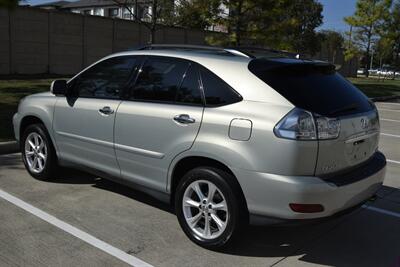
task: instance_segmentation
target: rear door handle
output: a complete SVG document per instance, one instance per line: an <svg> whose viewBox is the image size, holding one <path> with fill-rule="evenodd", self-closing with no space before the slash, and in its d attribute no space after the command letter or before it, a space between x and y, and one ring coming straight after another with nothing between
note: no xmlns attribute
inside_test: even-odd
<svg viewBox="0 0 400 267"><path fill-rule="evenodd" d="M110 106L106 106L104 107L100 109L99 108L99 113L102 115L110 115L114 113L114 110L109 107Z"/></svg>
<svg viewBox="0 0 400 267"><path fill-rule="evenodd" d="M190 117L188 114L179 114L181 115L176 115L173 119L178 122L184 124L186 124L195 123L195 119Z"/></svg>

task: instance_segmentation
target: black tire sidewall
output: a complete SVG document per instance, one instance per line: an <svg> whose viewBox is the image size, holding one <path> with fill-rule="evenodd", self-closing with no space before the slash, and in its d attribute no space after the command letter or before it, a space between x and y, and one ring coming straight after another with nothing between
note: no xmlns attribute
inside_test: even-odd
<svg viewBox="0 0 400 267"><path fill-rule="evenodd" d="M44 125L40 124L32 124L27 127L24 132L22 136L20 145L22 157L25 166L30 175L35 178L39 180L46 180L50 179L53 174L57 164L57 159L56 155L55 150L50 137ZM39 134L45 143L47 150L47 157L44 168L41 172L37 173L31 171L25 157L25 143L27 138L29 134L34 132Z"/></svg>
<svg viewBox="0 0 400 267"><path fill-rule="evenodd" d="M225 172L221 171L221 170L209 167L198 167L188 172L181 180L177 188L175 196L175 209L178 220L184 232L192 241L201 246L206 248L215 250L227 245L230 242L241 227L241 221L240 217L241 213L241 206L237 197L235 197L235 187L229 182L233 177ZM226 229L221 235L214 239L205 239L199 236L188 226L183 213L182 202L183 196L186 189L190 184L197 180L206 180L215 184L224 196L228 206L229 216Z"/></svg>

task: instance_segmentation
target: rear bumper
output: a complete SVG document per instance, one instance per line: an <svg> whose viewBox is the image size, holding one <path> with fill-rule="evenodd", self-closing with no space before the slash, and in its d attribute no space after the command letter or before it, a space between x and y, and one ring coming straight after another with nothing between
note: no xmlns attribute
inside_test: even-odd
<svg viewBox="0 0 400 267"><path fill-rule="evenodd" d="M349 183L344 183L340 176L335 180L333 176L327 179L311 176L288 176L265 173L253 172L240 169L232 169L238 179L245 196L250 214L254 217L262 217L275 218L278 220L289 220L312 219L328 217L361 204L373 196L380 187L382 185L386 170L386 160L380 152L377 152L384 161L380 166L372 171L361 171L368 166L364 166L357 177L348 177L354 179ZM288 203L315 204L321 204L324 208L323 212L311 213L298 213L291 210Z"/></svg>

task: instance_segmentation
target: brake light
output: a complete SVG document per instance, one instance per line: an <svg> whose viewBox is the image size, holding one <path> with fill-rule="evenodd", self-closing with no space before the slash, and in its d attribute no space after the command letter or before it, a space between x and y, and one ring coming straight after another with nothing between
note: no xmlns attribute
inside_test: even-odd
<svg viewBox="0 0 400 267"><path fill-rule="evenodd" d="M285 116L274 128L274 132L277 137L288 139L299 140L319 140L334 139L338 137L340 132L340 120L335 118L330 118L311 113L311 112L299 108L295 108Z"/></svg>

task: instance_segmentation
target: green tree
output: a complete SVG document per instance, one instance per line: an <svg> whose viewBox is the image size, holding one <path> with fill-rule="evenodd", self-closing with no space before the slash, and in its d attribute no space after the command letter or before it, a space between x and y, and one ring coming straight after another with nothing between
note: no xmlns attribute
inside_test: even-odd
<svg viewBox="0 0 400 267"><path fill-rule="evenodd" d="M365 52L364 62L367 78L369 74L368 69L368 65L370 61L371 48L374 41L375 43L381 33L385 22L388 18L390 13L389 12L392 2L391 0L357 0L356 9L355 13L351 16L343 18L345 22L350 25L352 30L349 34L352 44L347 48L351 50L346 52L349 54L353 54L354 50L354 45Z"/></svg>
<svg viewBox="0 0 400 267"><path fill-rule="evenodd" d="M344 38L342 34L338 32L331 30L324 30L319 33L319 37L321 41L321 48L326 51L329 57L329 62L330 60L333 64L336 60L336 59L338 51L342 49L344 45Z"/></svg>
<svg viewBox="0 0 400 267"><path fill-rule="evenodd" d="M395 2L395 3L391 12L387 25L387 29L386 33L383 38L388 50L390 51L391 59L391 64L396 67L399 72L400 68L400 0Z"/></svg>
<svg viewBox="0 0 400 267"><path fill-rule="evenodd" d="M173 26L174 21L174 14L175 10L174 1L168 0L155 0L147 1L143 3L136 0L114 0L112 1L130 13L133 20L141 24L147 28L150 32L149 44L152 44L156 42L155 37L156 32L163 27L168 26Z"/></svg>
<svg viewBox="0 0 400 267"><path fill-rule="evenodd" d="M249 39L249 33L254 26L254 24L260 21L260 16L262 16L263 6L273 1L267 0L259 2L255 0L223 0L221 4L222 6L220 17L221 18L217 21L226 28L228 32L228 39L226 39L228 43L238 46L242 45L244 39Z"/></svg>
<svg viewBox="0 0 400 267"><path fill-rule="evenodd" d="M322 5L314 0L266 0L262 1L252 0L223 0L222 5L226 12L221 17L219 23L225 26L228 32L228 37L225 41L237 46L245 44L254 44L273 48L289 50L304 53L314 53L319 48L319 41L315 29L322 24Z"/></svg>
<svg viewBox="0 0 400 267"><path fill-rule="evenodd" d="M376 43L373 48L374 52L374 60L376 65L379 65L379 68L382 68L383 65L387 63L391 63L393 58L393 41L389 38L385 37L381 37Z"/></svg>
<svg viewBox="0 0 400 267"><path fill-rule="evenodd" d="M217 24L220 20L219 16L222 12L220 0L176 0L175 3L175 11L174 24L184 27L190 28L201 29L205 29Z"/></svg>
<svg viewBox="0 0 400 267"><path fill-rule="evenodd" d="M0 8L6 8L11 9L16 7L17 6L18 6L19 1L17 0L0 0Z"/></svg>
<svg viewBox="0 0 400 267"><path fill-rule="evenodd" d="M284 7L287 15L286 20L292 23L282 34L287 37L287 42L291 45L293 50L298 53L304 53L313 54L320 49L320 41L316 33L315 29L322 24L323 15L322 14L323 6L319 2L312 0L294 0L288 1Z"/></svg>

